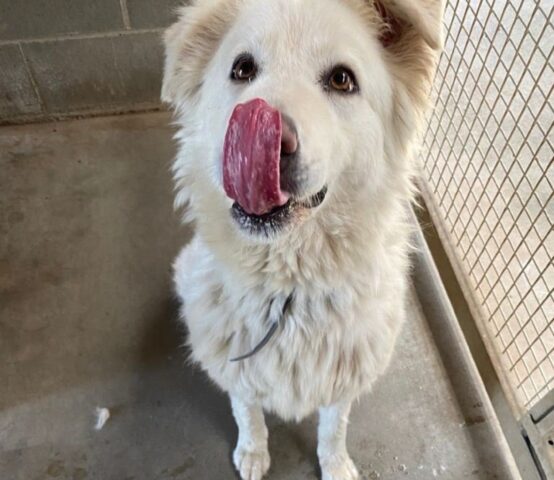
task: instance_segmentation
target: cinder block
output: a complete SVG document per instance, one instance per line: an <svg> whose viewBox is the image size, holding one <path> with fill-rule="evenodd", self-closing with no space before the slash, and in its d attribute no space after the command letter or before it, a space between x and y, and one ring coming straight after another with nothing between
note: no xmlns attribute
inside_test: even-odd
<svg viewBox="0 0 554 480"><path fill-rule="evenodd" d="M26 115L35 115L41 113L41 106L38 98L34 90L30 79L24 64L18 45L11 44L0 46L0 122L9 120L16 117L22 117Z"/></svg>
<svg viewBox="0 0 554 480"><path fill-rule="evenodd" d="M190 2L182 0L127 0L127 4L131 26L133 28L156 28L165 27L169 25L176 19L175 10L178 6L183 5Z"/></svg>
<svg viewBox="0 0 554 480"><path fill-rule="evenodd" d="M119 30L123 28L123 24L119 0L0 0L0 40L28 39L48 37L52 37L61 34L79 34Z"/></svg>
<svg viewBox="0 0 554 480"><path fill-rule="evenodd" d="M136 104L159 103L159 98L163 61L163 52L159 33L129 33L116 36L87 39L73 39L25 44L23 48L47 109L51 113L59 113L131 107Z"/></svg>

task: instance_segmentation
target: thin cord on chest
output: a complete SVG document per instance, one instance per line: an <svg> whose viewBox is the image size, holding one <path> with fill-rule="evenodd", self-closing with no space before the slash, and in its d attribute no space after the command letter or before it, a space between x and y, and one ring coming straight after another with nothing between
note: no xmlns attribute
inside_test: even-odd
<svg viewBox="0 0 554 480"><path fill-rule="evenodd" d="M268 332L260 342L256 345L252 351L248 353L232 359L229 361L234 362L241 361L252 357L265 347L274 335L278 329L289 310L293 299L293 291L287 298L284 303L279 319L277 321L273 322ZM269 311L274 300L272 300L270 304Z"/></svg>

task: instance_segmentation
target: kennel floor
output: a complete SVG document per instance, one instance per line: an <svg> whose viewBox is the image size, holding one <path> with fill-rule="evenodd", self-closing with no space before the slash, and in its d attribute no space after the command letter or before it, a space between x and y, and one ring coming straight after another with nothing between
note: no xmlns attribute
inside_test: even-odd
<svg viewBox="0 0 554 480"><path fill-rule="evenodd" d="M0 480L204 480L235 479L229 458L237 434L227 399L199 371L185 364L186 351L182 348L183 334L176 321L176 305L171 292L171 263L179 248L191 238L191 229L179 225L172 208L172 184L168 168L175 150L167 113L152 113L0 128ZM415 296L410 299L410 317L403 330L389 371L353 409L348 446L363 479L499 479L497 466L504 461L483 439L489 420L476 403L474 413L462 411L450 380L455 373L447 371ZM269 480L318 479L315 416L297 424L287 424L269 416L272 463ZM94 430L96 407L108 408L111 416L101 430Z"/></svg>

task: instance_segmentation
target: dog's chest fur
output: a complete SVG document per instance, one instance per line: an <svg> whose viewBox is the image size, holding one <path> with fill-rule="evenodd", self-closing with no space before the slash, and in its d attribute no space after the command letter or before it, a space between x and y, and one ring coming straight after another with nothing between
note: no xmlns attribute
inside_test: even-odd
<svg viewBox="0 0 554 480"><path fill-rule="evenodd" d="M334 281L324 282L314 278L313 283L294 286L294 299L287 314L279 318L289 292L267 282L253 281L249 283L221 264L198 235L182 252L175 265L177 290L183 301L183 319L188 327L192 356L222 389L258 403L287 419L301 419L319 407L346 398L354 399L367 390L386 367L404 315L403 301L405 286L402 254L393 262L378 262L379 272L366 267L336 270ZM280 319L280 327L267 345L251 358L238 362L231 362L232 358L250 352L266 335L272 323Z"/></svg>

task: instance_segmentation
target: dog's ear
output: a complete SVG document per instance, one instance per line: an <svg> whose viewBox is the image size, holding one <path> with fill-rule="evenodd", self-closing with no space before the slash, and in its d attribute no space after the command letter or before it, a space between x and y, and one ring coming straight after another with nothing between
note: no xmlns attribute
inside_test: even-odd
<svg viewBox="0 0 554 480"><path fill-rule="evenodd" d="M237 13L240 0L198 0L178 9L179 20L165 31L164 35L165 51L165 62L161 96L161 100L177 108L188 100L192 100L202 85L204 71L208 63L214 54L221 40L226 33Z"/></svg>
<svg viewBox="0 0 554 480"><path fill-rule="evenodd" d="M394 81L393 127L391 131L395 133L398 145L406 151L411 147L415 133L424 127L434 73L439 52L442 48L442 24L445 0L371 0L380 18L380 40L385 49L385 58Z"/></svg>
<svg viewBox="0 0 554 480"><path fill-rule="evenodd" d="M442 49L443 42L442 33L442 22L444 10L444 0L375 0L374 4L377 11L382 18L385 24L381 37L381 41L386 48L400 40L407 30L412 29L418 33L432 49L438 50Z"/></svg>

